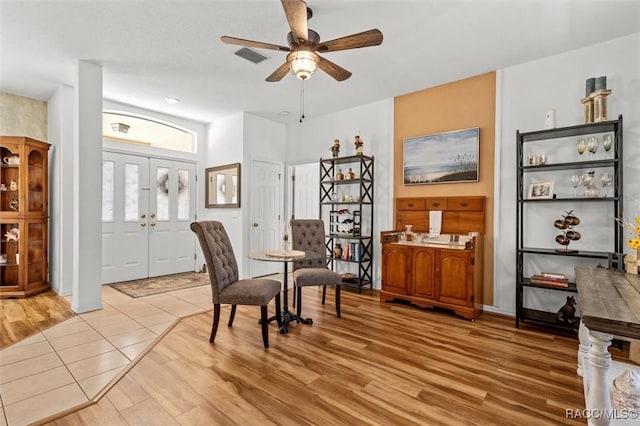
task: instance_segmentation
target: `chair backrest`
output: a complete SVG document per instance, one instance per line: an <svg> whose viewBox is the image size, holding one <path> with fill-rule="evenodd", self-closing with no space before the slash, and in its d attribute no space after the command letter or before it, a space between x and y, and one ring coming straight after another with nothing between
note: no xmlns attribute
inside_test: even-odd
<svg viewBox="0 0 640 426"><path fill-rule="evenodd" d="M196 234L200 243L206 262L211 283L213 304L219 304L219 292L229 285L239 280L238 267L230 240L226 231L222 224L218 221L199 221L197 222L192 222L190 226L192 231Z"/></svg>
<svg viewBox="0 0 640 426"><path fill-rule="evenodd" d="M295 219L290 221L291 228L292 246L293 250L309 251L316 252L322 256L320 259L293 263L293 270L304 268L317 267L326 268L325 226L323 220L311 219Z"/></svg>

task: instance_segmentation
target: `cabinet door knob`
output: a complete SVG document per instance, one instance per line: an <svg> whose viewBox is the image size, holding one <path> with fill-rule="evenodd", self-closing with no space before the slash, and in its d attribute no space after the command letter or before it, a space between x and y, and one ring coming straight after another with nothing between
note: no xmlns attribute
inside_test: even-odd
<svg viewBox="0 0 640 426"><path fill-rule="evenodd" d="M156 225L156 223L154 222L152 223L150 223L151 228L152 227L155 227Z"/></svg>
<svg viewBox="0 0 640 426"><path fill-rule="evenodd" d="M141 227L145 227L146 226L146 222L141 222L140 225Z"/></svg>

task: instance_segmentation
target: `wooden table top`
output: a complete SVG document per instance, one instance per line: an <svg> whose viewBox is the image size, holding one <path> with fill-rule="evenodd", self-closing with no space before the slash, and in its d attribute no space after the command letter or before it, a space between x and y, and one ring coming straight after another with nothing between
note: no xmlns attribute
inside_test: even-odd
<svg viewBox="0 0 640 426"><path fill-rule="evenodd" d="M625 273L620 271L580 266L576 266L575 271L581 316L581 320L589 330L613 334L617 336L640 340L640 276Z"/></svg>

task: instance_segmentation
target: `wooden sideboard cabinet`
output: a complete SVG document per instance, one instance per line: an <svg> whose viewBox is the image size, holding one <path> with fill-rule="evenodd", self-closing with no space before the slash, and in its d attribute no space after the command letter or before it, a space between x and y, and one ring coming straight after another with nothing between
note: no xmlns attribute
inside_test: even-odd
<svg viewBox="0 0 640 426"><path fill-rule="evenodd" d="M49 144L24 137L0 136L0 298L24 298L48 290L50 286L48 280L48 258L47 254L48 242L48 156Z"/></svg>
<svg viewBox="0 0 640 426"><path fill-rule="evenodd" d="M382 286L380 296L381 302L404 300L421 307L439 307L453 310L456 314L474 321L482 312L482 236L473 237L466 249L454 249L426 246L419 243L404 243L394 242L382 243Z"/></svg>
<svg viewBox="0 0 640 426"><path fill-rule="evenodd" d="M483 246L485 227L485 198L481 196L461 196L459 197L430 197L396 198L395 203L395 216L396 230L381 232L382 252L382 266L381 301L404 300L421 307L439 307L453 310L457 314L465 318L475 320L483 311ZM442 234L461 235L467 236L472 232L474 236L462 247L425 243L421 241L403 242L398 241L398 235L407 225L411 225L413 230L419 233L428 231L430 211L442 211Z"/></svg>

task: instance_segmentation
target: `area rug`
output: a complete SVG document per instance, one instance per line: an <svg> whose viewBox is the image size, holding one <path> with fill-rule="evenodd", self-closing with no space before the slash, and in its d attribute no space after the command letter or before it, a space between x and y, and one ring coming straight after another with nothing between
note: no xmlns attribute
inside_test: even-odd
<svg viewBox="0 0 640 426"><path fill-rule="evenodd" d="M204 285L210 285L209 277L208 273L187 272L183 273L144 279L129 281L113 284L112 283L111 287L133 298L141 297Z"/></svg>

